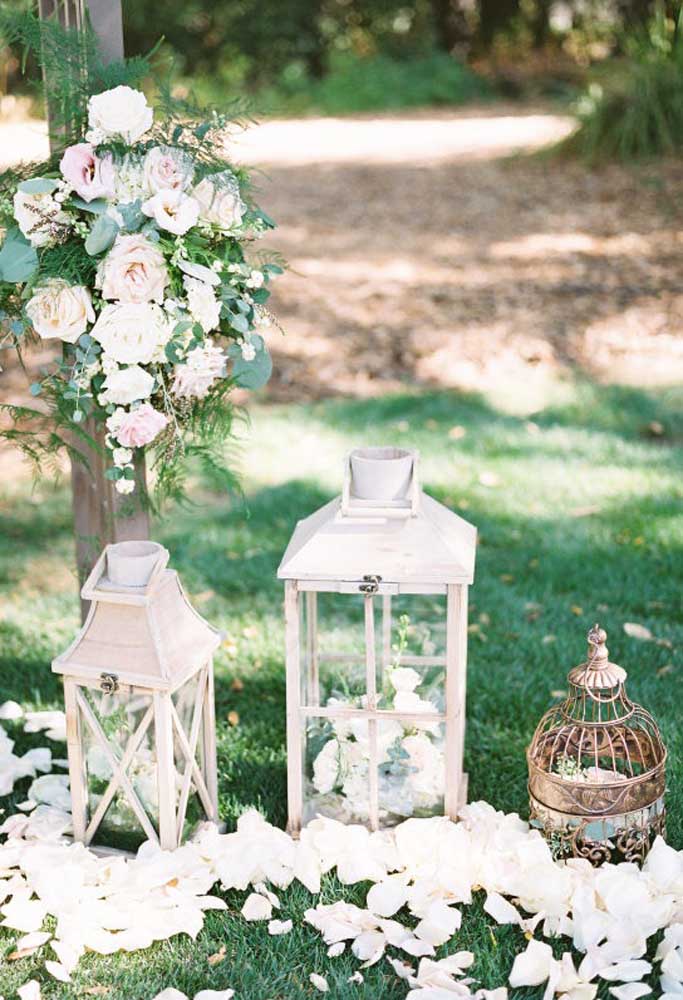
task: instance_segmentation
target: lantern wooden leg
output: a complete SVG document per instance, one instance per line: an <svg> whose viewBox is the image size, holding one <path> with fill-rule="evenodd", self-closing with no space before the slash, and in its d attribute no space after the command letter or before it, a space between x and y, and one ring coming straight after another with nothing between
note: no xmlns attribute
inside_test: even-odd
<svg viewBox="0 0 683 1000"><path fill-rule="evenodd" d="M297 836L301 828L303 805L302 769L302 726L300 708L300 663L299 630L300 632L298 590L296 581L285 581L285 630L286 652L286 698L288 829L292 836Z"/></svg>
<svg viewBox="0 0 683 1000"><path fill-rule="evenodd" d="M318 638L317 607L317 593L309 590L306 594L306 619L308 674L308 694L309 704L319 707L320 701Z"/></svg>
<svg viewBox="0 0 683 1000"><path fill-rule="evenodd" d="M463 772L467 655L467 586L449 585L447 589L446 654L446 771L445 814L455 821L459 809L466 800L466 779Z"/></svg>
<svg viewBox="0 0 683 1000"><path fill-rule="evenodd" d="M382 674L380 678L380 689L383 685L383 674L388 669L391 664L392 658L391 641L392 633L392 602L391 595L385 594L382 600Z"/></svg>
<svg viewBox="0 0 683 1000"><path fill-rule="evenodd" d="M76 693L76 682L69 678L64 678L64 694L67 734L67 746L72 809L72 823L74 840L85 843L88 811L87 779L83 754L81 718Z"/></svg>
<svg viewBox="0 0 683 1000"><path fill-rule="evenodd" d="M155 728L157 755L158 796L159 810L159 842L162 849L173 850L177 846L176 827L176 797L175 793L176 777L173 742L172 700L170 694L165 692L154 692Z"/></svg>
<svg viewBox="0 0 683 1000"><path fill-rule="evenodd" d="M215 823L219 823L218 800L217 761L215 707L214 694L214 674L213 661L209 660L206 670L207 675L204 701L203 752L204 775L212 809L208 818Z"/></svg>
<svg viewBox="0 0 683 1000"><path fill-rule="evenodd" d="M370 595L366 595L364 599L365 623L366 671L366 692L368 713L372 713L368 720L369 760L369 812L371 830L377 830L379 826L378 755L378 721L376 716L377 704L376 677L375 633L374 622L374 598Z"/></svg>

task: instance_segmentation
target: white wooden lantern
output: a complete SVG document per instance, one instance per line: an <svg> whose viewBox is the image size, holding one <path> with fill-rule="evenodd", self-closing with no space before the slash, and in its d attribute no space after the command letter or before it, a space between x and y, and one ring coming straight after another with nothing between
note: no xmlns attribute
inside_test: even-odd
<svg viewBox="0 0 683 1000"><path fill-rule="evenodd" d="M393 825L410 816L445 814L453 818L467 798L467 777L463 770L467 634L467 598L474 571L476 528L420 490L418 452L384 448L355 450L346 458L343 494L297 524L277 574L285 583L288 791L289 830L295 834L316 815L328 815L347 822L364 822L372 829Z"/></svg>
<svg viewBox="0 0 683 1000"><path fill-rule="evenodd" d="M175 849L199 821L218 821L214 699L212 655L221 641L220 633L201 618L188 601L176 572L167 568L168 551L150 542L126 542L106 547L81 591L82 597L91 602L87 619L70 647L53 661L52 670L63 675L74 839L97 847L134 847L148 838L165 849Z"/></svg>

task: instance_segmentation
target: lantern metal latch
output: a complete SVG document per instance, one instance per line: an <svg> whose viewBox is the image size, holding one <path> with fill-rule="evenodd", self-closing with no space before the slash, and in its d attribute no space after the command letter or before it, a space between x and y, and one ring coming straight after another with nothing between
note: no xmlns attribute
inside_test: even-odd
<svg viewBox="0 0 683 1000"><path fill-rule="evenodd" d="M117 692L119 688L118 676L116 674L104 672L100 676L100 689L106 694L113 694Z"/></svg>
<svg viewBox="0 0 683 1000"><path fill-rule="evenodd" d="M377 593L380 584L382 580L382 576L372 574L370 575L364 575L363 580L364 582L359 585L359 591L365 594L372 594Z"/></svg>

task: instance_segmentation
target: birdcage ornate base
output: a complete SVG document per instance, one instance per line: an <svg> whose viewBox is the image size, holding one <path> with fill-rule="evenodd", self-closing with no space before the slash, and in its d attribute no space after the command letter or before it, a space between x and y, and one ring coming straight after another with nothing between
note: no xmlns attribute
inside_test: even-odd
<svg viewBox="0 0 683 1000"><path fill-rule="evenodd" d="M656 837L666 835L666 813L663 796L644 808L618 815L586 816L576 816L550 809L531 796L530 801L530 825L543 833L556 859L575 857L588 859L595 866L606 862L615 861L643 862Z"/></svg>

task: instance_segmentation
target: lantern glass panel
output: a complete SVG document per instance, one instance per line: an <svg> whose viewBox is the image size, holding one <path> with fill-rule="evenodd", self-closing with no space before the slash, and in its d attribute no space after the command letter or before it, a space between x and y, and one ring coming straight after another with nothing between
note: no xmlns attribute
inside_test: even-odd
<svg viewBox="0 0 683 1000"><path fill-rule="evenodd" d="M172 700L188 746L194 753L194 758L200 773L204 776L204 737L203 696L205 675L203 671L191 678L172 695ZM176 798L176 805L182 824L181 839L189 838L199 823L207 819L208 815L198 792L195 773L190 777L188 791L184 793L183 788L187 769L189 764L183 743L174 728L174 754ZM183 815L181 815L184 807L185 795L187 804Z"/></svg>
<svg viewBox="0 0 683 1000"><path fill-rule="evenodd" d="M389 744L389 733L385 740L380 739L380 761L378 765L378 797L380 826L391 827L411 817L426 817L443 814L445 791L445 724L440 722L421 723L417 725L407 721L395 720L395 739Z"/></svg>
<svg viewBox="0 0 683 1000"><path fill-rule="evenodd" d="M81 719L89 822L96 816L102 800L129 747L137 745L124 771L153 830L159 832L159 805L157 759L155 747L155 734L151 695L144 694L131 687L121 687L116 693L106 693L95 687L83 686L79 690L99 729L95 732L85 716ZM127 850L134 850L149 837L134 808L123 782L119 783L93 835L92 844L97 845L101 843Z"/></svg>
<svg viewBox="0 0 683 1000"><path fill-rule="evenodd" d="M337 819L342 822L368 823L370 815L369 745L369 723L367 719L358 717L350 719L309 719L305 730L304 765L304 823L311 821L319 814Z"/></svg>

